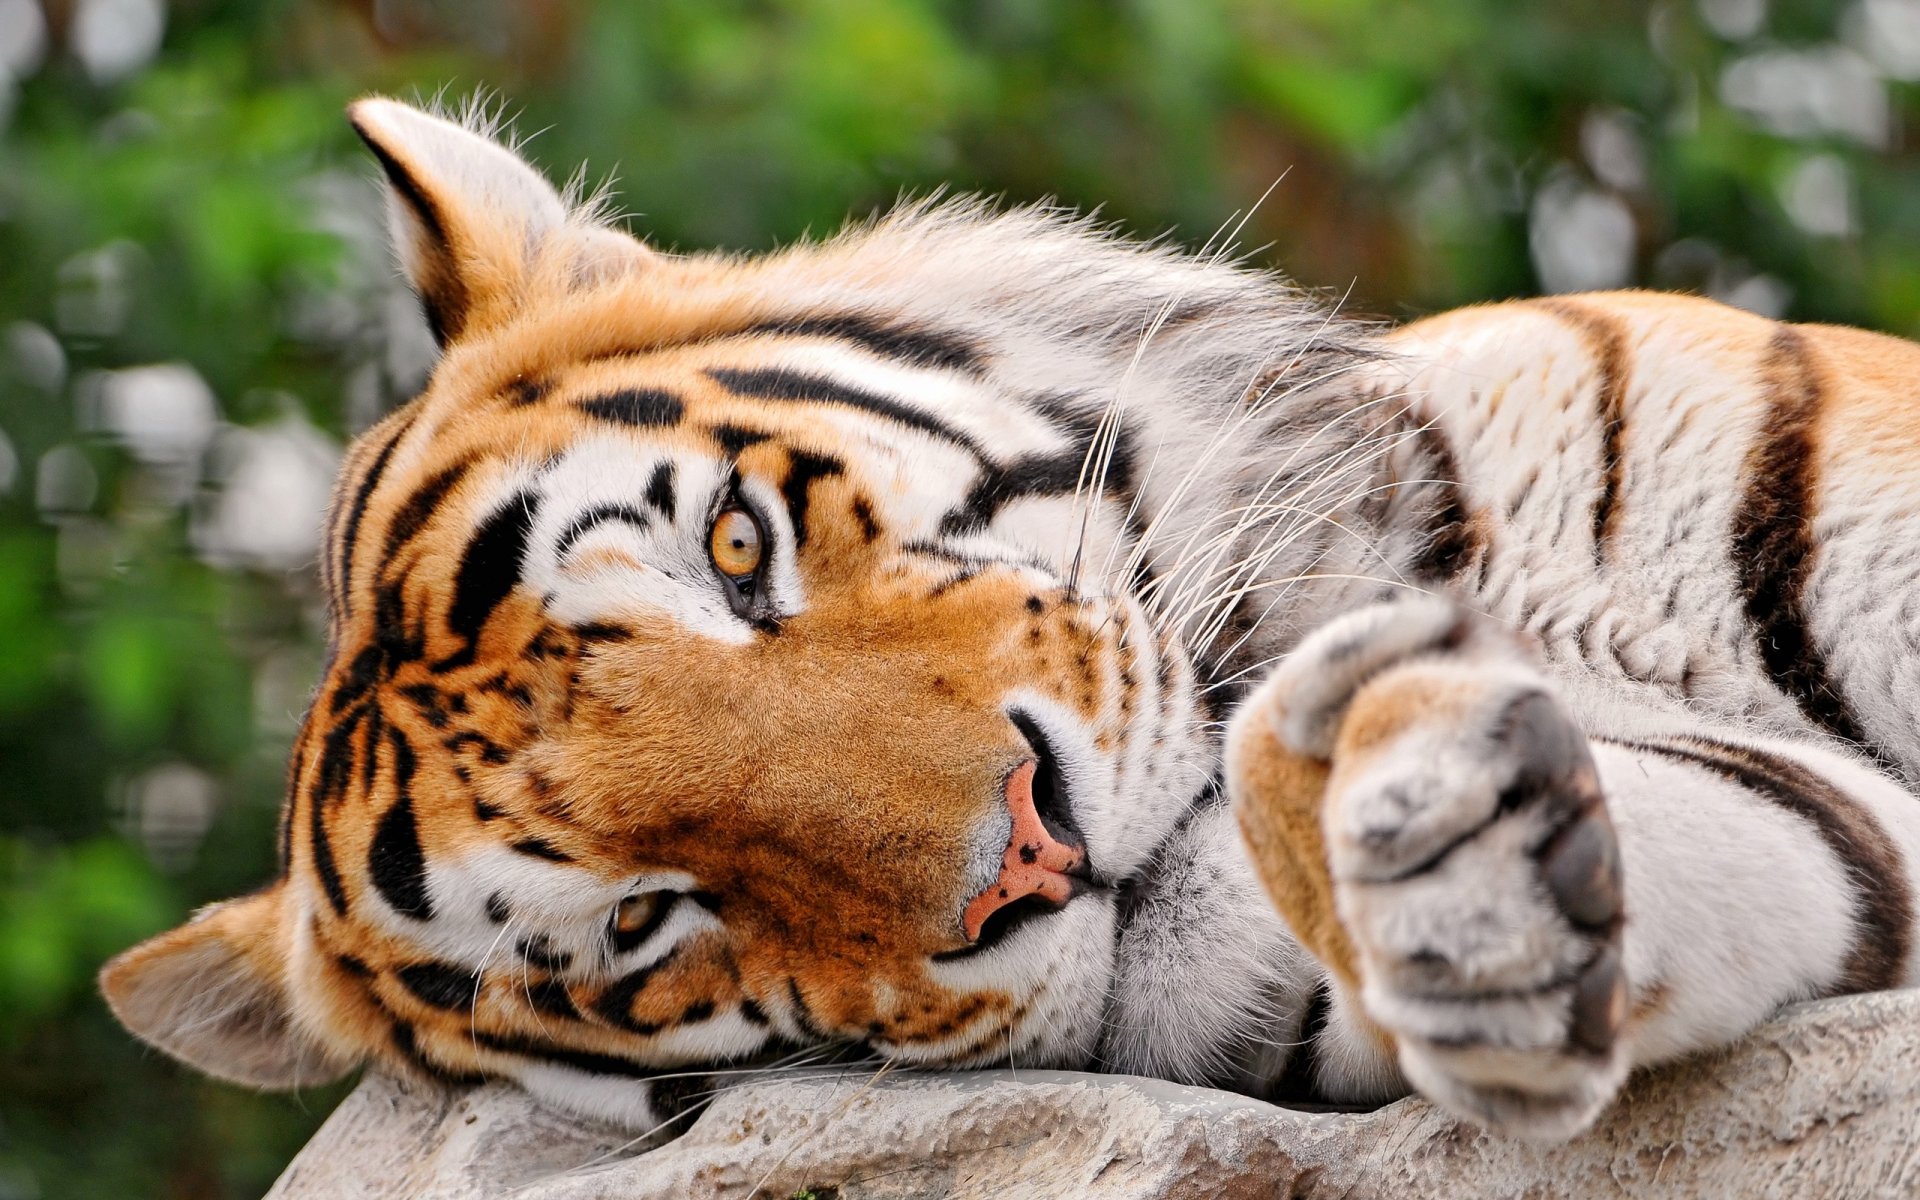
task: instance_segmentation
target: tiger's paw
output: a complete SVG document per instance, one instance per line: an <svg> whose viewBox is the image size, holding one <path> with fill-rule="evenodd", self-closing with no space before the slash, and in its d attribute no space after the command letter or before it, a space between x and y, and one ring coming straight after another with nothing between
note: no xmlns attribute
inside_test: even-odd
<svg viewBox="0 0 1920 1200"><path fill-rule="evenodd" d="M1303 941L1358 988L1363 1009L1392 1039L1406 1080L1432 1100L1499 1133L1564 1139L1588 1125L1618 1090L1629 1065L1619 1036L1628 1001L1621 961L1622 893L1617 845L1588 747L1515 635L1446 601L1424 598L1373 606L1333 623L1302 643L1251 702L1243 721L1264 723L1264 731L1235 732L1234 799L1256 866ZM1326 871L1323 894L1338 918L1292 911L1311 901L1297 882L1275 881L1277 871ZM1321 852L1274 854L1274 840L1303 832L1302 804L1315 807ZM1321 791L1304 795L1317 763ZM1263 732L1265 756L1246 750ZM1274 770L1275 759L1294 759L1292 769Z"/></svg>

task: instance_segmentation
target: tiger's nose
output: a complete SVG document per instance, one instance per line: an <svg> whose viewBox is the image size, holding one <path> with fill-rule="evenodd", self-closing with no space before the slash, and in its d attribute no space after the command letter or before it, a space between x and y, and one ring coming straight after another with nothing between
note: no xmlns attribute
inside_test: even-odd
<svg viewBox="0 0 1920 1200"><path fill-rule="evenodd" d="M969 942L977 942L990 916L1028 897L1038 897L1057 907L1064 906L1084 885L1088 861L1083 847L1059 841L1043 822L1034 795L1035 776L1041 764L1030 759L1009 774L1004 793L1012 821L1012 831L997 881L969 901L962 913L962 927Z"/></svg>

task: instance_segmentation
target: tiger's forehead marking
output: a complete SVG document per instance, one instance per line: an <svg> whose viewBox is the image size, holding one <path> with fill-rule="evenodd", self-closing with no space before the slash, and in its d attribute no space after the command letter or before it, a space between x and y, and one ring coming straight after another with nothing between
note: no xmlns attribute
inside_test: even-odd
<svg viewBox="0 0 1920 1200"><path fill-rule="evenodd" d="M942 539L981 530L1004 511L1029 501L1070 496L1083 482L1091 452L1113 447L1107 483L1124 491L1133 482L1135 450L1125 426L1102 427L1081 401L1049 396L1012 400L975 373L875 360L860 346L782 341L704 344L588 360L506 388L503 401L461 420L422 420L401 435L433 451L412 473L432 471L403 505L389 540L406 541L423 518L458 489L478 462L507 456L555 463L595 438L635 439L664 453L625 471L645 470L656 511L694 490L689 479L672 476L680 459L750 463L752 449L772 443L783 453L754 464L775 478L799 548L809 538L806 511L818 483L859 473L864 483L841 502L852 525L864 531L890 527L904 540ZM600 496L601 511L576 513L577 537L588 527L638 525L639 495L622 480L619 493ZM517 495L496 483L470 505L502 521L492 530L509 549L525 523L506 515ZM1045 555L1039 530L1059 527L1058 513L1041 510L1024 522L1035 535L1013 540ZM625 557L645 566L645 555L602 544L595 558L611 570Z"/></svg>
<svg viewBox="0 0 1920 1200"><path fill-rule="evenodd" d="M770 420L799 438L839 432L881 451L900 442L906 430L918 430L943 444L963 449L979 463L1064 447L1053 413L1033 410L990 379L975 352L960 353L958 335L876 334L870 321L860 337L826 336L854 322L767 322L736 334L684 343L594 353L568 360L523 363L502 381L473 378L477 372L450 361L426 397L428 425L470 426L496 413L535 409L547 414L569 406L637 428L668 430L687 422L707 428ZM841 418L860 410L879 422L844 422ZM906 345L910 353L882 355Z"/></svg>

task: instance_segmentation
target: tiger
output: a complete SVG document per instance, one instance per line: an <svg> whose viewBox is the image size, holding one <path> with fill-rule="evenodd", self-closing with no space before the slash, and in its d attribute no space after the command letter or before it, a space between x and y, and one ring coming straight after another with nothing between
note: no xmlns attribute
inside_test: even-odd
<svg viewBox="0 0 1920 1200"><path fill-rule="evenodd" d="M1414 1093L1498 1135L1563 1140L1591 1126L1634 1070L1726 1045L1794 1000L1920 984L1913 937L1920 872L1920 347L1876 332L1773 320L1694 296L1614 291L1489 303L1389 329L1225 252L1192 253L1055 207L936 196L762 256L664 252L549 181L492 125L373 97L348 110L384 176L395 250L441 352L423 392L363 433L347 453L322 533L329 658L291 751L275 878L113 958L99 978L111 1009L135 1036L212 1077L270 1090L318 1084L366 1064L455 1086L502 1078L576 1118L641 1131L688 1120L719 1071L819 1049L921 1071L1014 1065L1130 1073L1288 1102L1369 1107Z"/></svg>

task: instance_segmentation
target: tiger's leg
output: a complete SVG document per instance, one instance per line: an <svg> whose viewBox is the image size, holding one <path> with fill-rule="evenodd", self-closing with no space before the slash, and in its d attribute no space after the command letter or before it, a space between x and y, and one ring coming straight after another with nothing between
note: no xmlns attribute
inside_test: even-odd
<svg viewBox="0 0 1920 1200"><path fill-rule="evenodd" d="M1368 1091L1364 1076L1390 1054L1408 1083L1445 1107L1500 1131L1566 1137L1593 1121L1632 1068L1728 1042L1794 999L1920 983L1911 941L1920 874L1920 800L1855 760L1823 749L1695 727L1629 738L1579 730L1520 638L1443 600L1424 599L1375 606L1346 616L1307 639L1239 713L1229 744L1229 787L1256 870L1296 934L1327 967L1335 997L1314 1070L1325 1092Z"/></svg>

